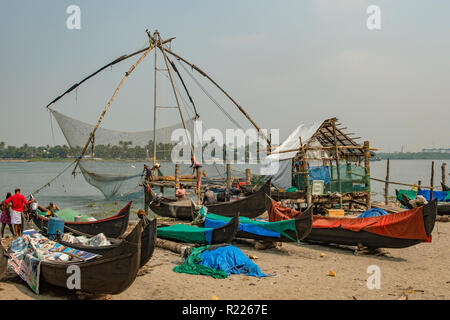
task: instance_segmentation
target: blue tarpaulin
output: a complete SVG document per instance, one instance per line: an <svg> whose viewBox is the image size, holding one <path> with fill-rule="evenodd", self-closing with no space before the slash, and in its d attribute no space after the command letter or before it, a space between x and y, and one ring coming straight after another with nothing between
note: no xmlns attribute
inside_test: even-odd
<svg viewBox="0 0 450 320"><path fill-rule="evenodd" d="M448 201L446 198L448 198L448 192L444 191L433 191L433 199L437 199L439 202ZM430 190L419 190L417 193L417 195L421 195L422 196L428 201L430 201Z"/></svg>
<svg viewBox="0 0 450 320"><path fill-rule="evenodd" d="M388 214L385 210L377 208L372 208L364 212L360 215L357 217L360 218L374 217L379 216L386 215Z"/></svg>
<svg viewBox="0 0 450 320"><path fill-rule="evenodd" d="M262 273L258 266L254 263L240 250L236 247L231 245L220 247L214 250L205 250L200 254L201 260L200 264L217 270L221 270L227 273L228 275L233 274L245 274L250 276L261 277L270 276L270 275Z"/></svg>
<svg viewBox="0 0 450 320"><path fill-rule="evenodd" d="M280 238L280 233L273 231L265 229L261 227L250 224L239 223L238 231L244 231L253 234L264 236ZM207 217L205 220L204 227L207 228L217 228L227 224L227 222L222 220L211 219Z"/></svg>
<svg viewBox="0 0 450 320"><path fill-rule="evenodd" d="M325 185L329 183L330 181L330 176L329 167L327 166L320 166L318 167L311 167L309 170L309 177L310 181L315 180L323 180Z"/></svg>

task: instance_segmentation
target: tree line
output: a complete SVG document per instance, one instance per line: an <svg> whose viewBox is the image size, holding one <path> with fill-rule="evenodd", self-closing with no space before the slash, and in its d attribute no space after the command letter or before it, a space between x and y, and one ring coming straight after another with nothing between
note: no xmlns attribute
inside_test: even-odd
<svg viewBox="0 0 450 320"><path fill-rule="evenodd" d="M6 146L5 142L0 142L0 159L11 159L24 160L43 159L54 160L74 158L79 157L82 151L81 147L72 148L66 145L47 146L29 146L28 144L18 147L10 145ZM137 146L133 146L132 141L120 141L118 145L94 145L94 150L91 145L86 152L84 157L99 158L109 160L144 160L148 157L153 158L153 143L151 140L145 147ZM156 157L158 160L165 161L171 160L171 156L172 150L175 145L174 143L159 143L156 147ZM247 144L244 148L234 149L235 154L233 158L237 158L238 151L245 153L245 159L249 159L250 148ZM226 156L226 146L223 144L223 160ZM214 151L211 156L216 156ZM204 149L207 145L206 143L203 147Z"/></svg>

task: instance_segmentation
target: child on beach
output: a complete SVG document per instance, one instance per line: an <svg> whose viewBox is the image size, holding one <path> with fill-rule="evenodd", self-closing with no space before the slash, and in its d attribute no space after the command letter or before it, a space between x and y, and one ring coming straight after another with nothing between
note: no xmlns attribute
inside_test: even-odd
<svg viewBox="0 0 450 320"><path fill-rule="evenodd" d="M10 205L5 203L3 200L0 204L0 210L1 214L0 219L0 223L2 224L1 229L1 238L4 238L4 231L7 224L9 228L9 229L13 236L15 236L15 234L13 228L11 224L10 207ZM10 196L11 198L11 193L9 192L8 191L6 198L7 200Z"/></svg>

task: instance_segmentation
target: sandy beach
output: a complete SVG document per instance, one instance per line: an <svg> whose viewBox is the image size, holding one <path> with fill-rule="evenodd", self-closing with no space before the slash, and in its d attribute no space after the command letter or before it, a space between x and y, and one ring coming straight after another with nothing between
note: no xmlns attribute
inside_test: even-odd
<svg viewBox="0 0 450 320"><path fill-rule="evenodd" d="M436 222L432 243L424 243L403 249L384 249L385 255L355 254L354 247L349 247L303 243L283 243L281 247L263 250L255 250L251 245L238 242L234 243L245 253L257 257L253 260L260 268L262 272L276 275L263 278L259 278L242 275L231 275L225 279L216 279L205 276L181 274L172 271L174 266L182 262L178 254L157 247L152 258L140 271L139 275L130 288L118 295L106 296L93 296L69 293L65 290L42 283L39 295L34 294L20 278L15 277L0 281L0 299L26 300L71 299L93 299L126 300L130 299L147 300L202 299L206 300L251 299L285 299L289 300L298 299L375 299L380 300L450 299L450 271L447 267L450 263L450 223ZM366 269L372 265L378 266L381 271L381 288L369 290L366 283L369 276ZM328 276L331 269L336 276Z"/></svg>

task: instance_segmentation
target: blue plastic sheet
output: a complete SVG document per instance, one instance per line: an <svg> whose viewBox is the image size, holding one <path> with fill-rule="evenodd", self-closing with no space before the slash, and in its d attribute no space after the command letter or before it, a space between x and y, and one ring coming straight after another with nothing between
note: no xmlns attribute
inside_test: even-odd
<svg viewBox="0 0 450 320"><path fill-rule="evenodd" d="M238 231L242 231L250 233L257 235L272 237L280 238L281 237L280 233L278 233L274 231L268 230L261 227L249 224L247 224L239 223ZM207 228L217 228L222 226L226 224L227 222L220 220L219 220L207 218L205 220L204 227Z"/></svg>
<svg viewBox="0 0 450 320"><path fill-rule="evenodd" d="M311 167L309 170L309 177L310 181L315 180L323 180L324 182L324 184L328 184L330 181L330 176L329 167L327 166L321 166L317 167Z"/></svg>
<svg viewBox="0 0 450 320"><path fill-rule="evenodd" d="M444 191L433 191L433 199L437 199L440 202L446 201L447 199L448 192ZM417 193L417 195L421 195L422 196L428 201L430 201L430 190L419 190Z"/></svg>
<svg viewBox="0 0 450 320"><path fill-rule="evenodd" d="M228 275L233 274L245 274L251 276L259 277L263 277L270 276L269 274L262 273L259 267L254 263L240 250L236 247L231 245L220 247L214 250L206 250L202 252L200 256L202 260L200 264L217 270L221 270L227 273Z"/></svg>
<svg viewBox="0 0 450 320"><path fill-rule="evenodd" d="M385 211L385 210L377 208L372 208L364 212L360 215L357 217L360 218L374 217L379 216L386 215L389 213Z"/></svg>
<svg viewBox="0 0 450 320"><path fill-rule="evenodd" d="M211 244L212 239L213 229L205 229L204 233L205 237L205 241L206 240L208 244Z"/></svg>

